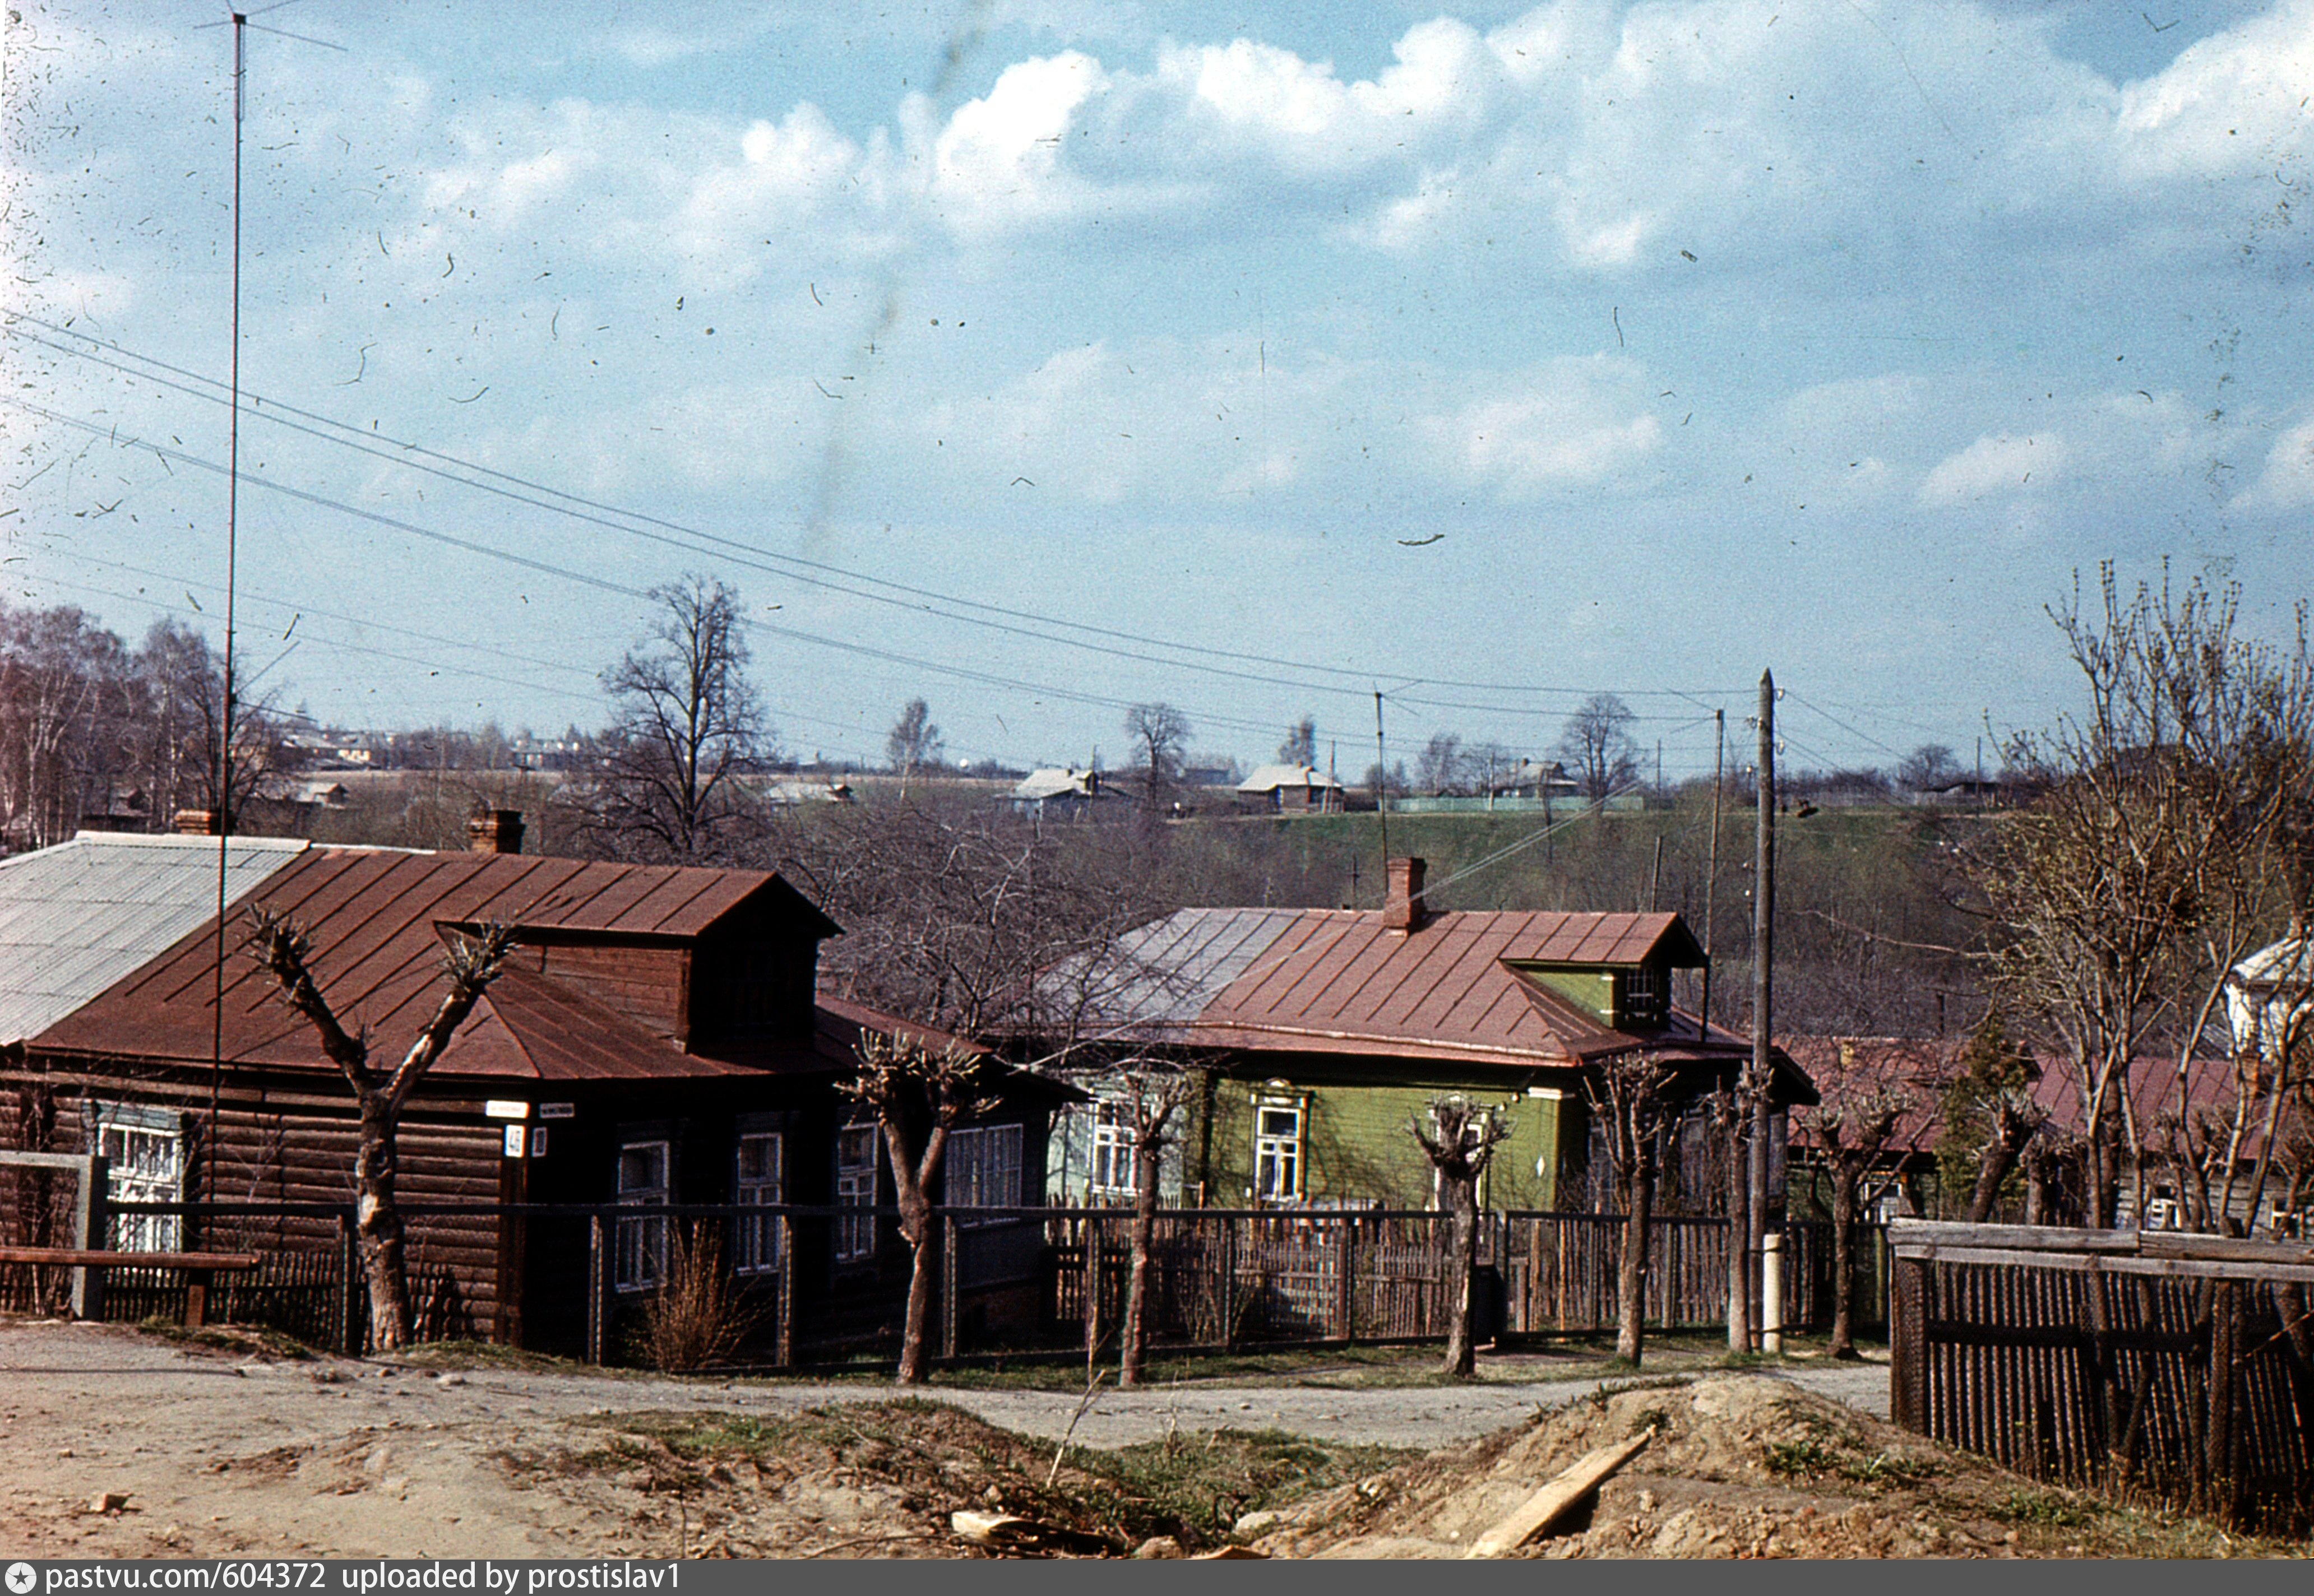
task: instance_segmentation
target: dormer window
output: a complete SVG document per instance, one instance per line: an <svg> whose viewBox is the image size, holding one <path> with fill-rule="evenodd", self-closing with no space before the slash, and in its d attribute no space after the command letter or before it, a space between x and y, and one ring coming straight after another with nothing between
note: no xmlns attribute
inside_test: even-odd
<svg viewBox="0 0 2314 1596"><path fill-rule="evenodd" d="M1667 1024L1669 1010L1667 970L1657 965L1641 965L1624 973L1621 983L1622 990L1619 1028L1660 1028Z"/></svg>

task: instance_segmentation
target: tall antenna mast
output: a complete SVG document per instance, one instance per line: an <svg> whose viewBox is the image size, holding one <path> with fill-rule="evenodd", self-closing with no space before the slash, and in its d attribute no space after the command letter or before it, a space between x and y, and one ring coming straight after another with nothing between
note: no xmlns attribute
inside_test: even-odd
<svg viewBox="0 0 2314 1596"><path fill-rule="evenodd" d="M212 1069L203 1173L205 1200L216 1201L223 1065L223 996L226 948L229 842L233 829L232 754L235 735L235 642L236 639L238 448L243 122L245 118L246 33L251 16L283 7L295 0L277 0L253 12L233 11L228 17L234 31L234 114L230 350L230 385L225 652L212 823L217 837L216 887L216 919L213 992ZM261 26L261 30L336 50L344 47Z"/></svg>

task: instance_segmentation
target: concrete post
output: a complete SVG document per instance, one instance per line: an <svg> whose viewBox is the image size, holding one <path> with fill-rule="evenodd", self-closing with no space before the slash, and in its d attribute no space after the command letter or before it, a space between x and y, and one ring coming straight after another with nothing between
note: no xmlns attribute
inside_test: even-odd
<svg viewBox="0 0 2314 1596"><path fill-rule="evenodd" d="M1762 1349L1766 1355L1776 1356L1782 1354L1783 1305L1783 1234L1772 1230L1762 1236Z"/></svg>

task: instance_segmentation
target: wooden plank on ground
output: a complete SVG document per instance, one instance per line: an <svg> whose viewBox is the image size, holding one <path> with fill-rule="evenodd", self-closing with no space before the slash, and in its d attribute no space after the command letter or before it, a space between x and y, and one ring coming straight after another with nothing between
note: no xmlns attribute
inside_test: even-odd
<svg viewBox="0 0 2314 1596"><path fill-rule="evenodd" d="M1516 1510L1495 1524L1474 1541L1465 1556L1471 1559L1499 1558L1538 1537L1644 1448L1656 1433L1653 1427L1629 1440L1594 1450L1560 1473Z"/></svg>

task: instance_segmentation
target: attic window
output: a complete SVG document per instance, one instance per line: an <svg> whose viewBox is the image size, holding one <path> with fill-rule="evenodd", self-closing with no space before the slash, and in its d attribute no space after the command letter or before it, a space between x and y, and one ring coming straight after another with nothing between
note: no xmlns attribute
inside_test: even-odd
<svg viewBox="0 0 2314 1596"><path fill-rule="evenodd" d="M1655 965L1642 965L1624 974L1621 1019L1623 1027L1660 1027L1667 1023L1669 1008L1665 970Z"/></svg>

